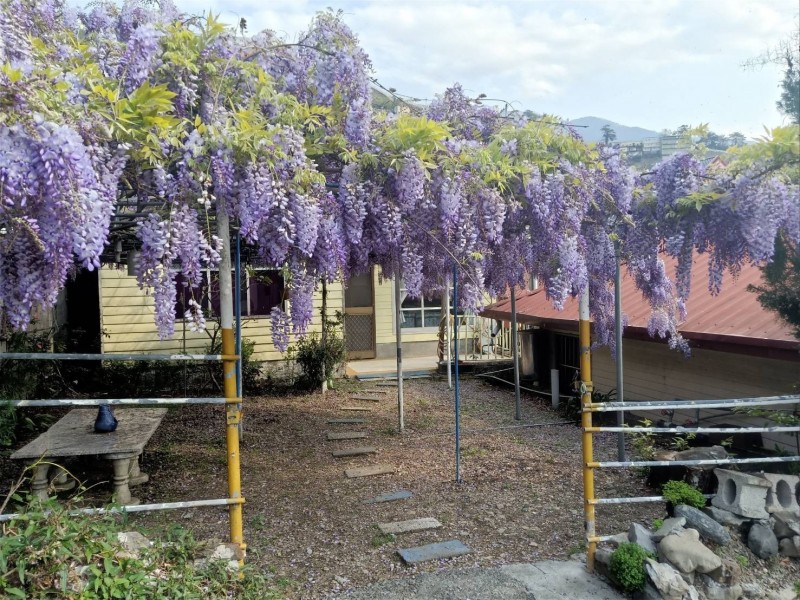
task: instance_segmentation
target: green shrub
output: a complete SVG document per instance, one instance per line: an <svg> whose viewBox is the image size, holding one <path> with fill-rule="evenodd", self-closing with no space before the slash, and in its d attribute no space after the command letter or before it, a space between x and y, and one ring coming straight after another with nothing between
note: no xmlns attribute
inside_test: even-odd
<svg viewBox="0 0 800 600"><path fill-rule="evenodd" d="M663 525L664 524L664 520L659 518L658 519L654 519L652 523L652 529L655 531L659 530Z"/></svg>
<svg viewBox="0 0 800 600"><path fill-rule="evenodd" d="M663 495L666 500L676 506L680 504L688 505L697 508L703 508L706 504L706 499L700 490L689 484L683 481L672 480L663 485Z"/></svg>
<svg viewBox="0 0 800 600"><path fill-rule="evenodd" d="M345 360L345 344L334 325L329 325L325 346L323 348L321 337L317 332L312 332L297 342L296 349L296 361L302 370L302 374L298 383L302 387L313 388L321 385L326 378L331 378L334 373Z"/></svg>
<svg viewBox="0 0 800 600"><path fill-rule="evenodd" d="M646 579L645 562L647 558L655 558L655 556L637 544L631 543L622 543L612 554L610 560L610 573L612 580L626 592L633 592L644 589Z"/></svg>
<svg viewBox="0 0 800 600"><path fill-rule="evenodd" d="M221 598L274 599L280 596L267 585L264 578L245 567L244 578L228 570L224 561L208 561L205 566L196 568L193 563L199 546L189 532L177 527L166 533L164 539L155 541L152 547L141 551L139 556L125 552L117 538L117 532L129 530L123 516L113 514L69 516L68 509L52 501L36 506L36 512L26 513L2 525L4 535L0 536L0 598L121 598L192 599Z"/></svg>

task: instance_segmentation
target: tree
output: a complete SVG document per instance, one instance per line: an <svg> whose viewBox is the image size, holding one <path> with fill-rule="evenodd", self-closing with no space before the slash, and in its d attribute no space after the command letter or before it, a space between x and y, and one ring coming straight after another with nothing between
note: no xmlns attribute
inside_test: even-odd
<svg viewBox="0 0 800 600"><path fill-rule="evenodd" d="M617 136L613 128L611 128L609 124L605 124L601 129L603 136L603 142L607 145L616 140Z"/></svg>
<svg viewBox="0 0 800 600"><path fill-rule="evenodd" d="M790 325L794 328L794 335L800 339L800 246L791 242L786 236L780 235L777 240L773 260L762 269L763 277L763 283L759 286L750 286L748 290L758 294L758 299L764 307L777 313Z"/></svg>
<svg viewBox="0 0 800 600"><path fill-rule="evenodd" d="M728 141L729 139L730 146L744 146L746 143L746 137L741 133L737 131L732 133L728 137Z"/></svg>
<svg viewBox="0 0 800 600"><path fill-rule="evenodd" d="M743 66L747 68L760 68L767 64L775 64L784 68L784 75L780 85L781 90L780 97L776 102L777 108L795 124L800 126L800 27L786 39L780 41L777 45L758 56L746 61ZM800 22L800 14L794 21Z"/></svg>

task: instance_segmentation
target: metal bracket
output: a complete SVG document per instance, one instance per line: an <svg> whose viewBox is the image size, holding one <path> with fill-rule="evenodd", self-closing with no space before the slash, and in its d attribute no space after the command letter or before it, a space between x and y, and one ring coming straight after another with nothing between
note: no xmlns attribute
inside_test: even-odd
<svg viewBox="0 0 800 600"><path fill-rule="evenodd" d="M229 404L226 411L227 423L229 425L238 425L241 421L241 412L236 405Z"/></svg>

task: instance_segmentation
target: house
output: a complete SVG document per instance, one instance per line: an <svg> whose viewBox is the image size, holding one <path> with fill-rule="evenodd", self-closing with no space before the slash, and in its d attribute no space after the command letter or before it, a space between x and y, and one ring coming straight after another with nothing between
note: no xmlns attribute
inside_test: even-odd
<svg viewBox="0 0 800 600"><path fill-rule="evenodd" d="M670 350L664 340L651 339L646 330L650 309L627 275L622 279L622 308L629 318L623 340L624 400L720 399L781 395L795 393L800 379L800 341L792 336L791 329L774 313L763 309L754 293L747 291L748 285L761 283L761 272L757 267L745 266L735 281L729 274L725 275L721 294L712 297L707 291L707 261L696 254L692 269L692 292L687 303L687 318L678 328L691 345L691 357L686 359L680 351ZM562 311L554 310L543 289L517 291L517 321L529 330L533 355L533 369L542 388L549 391L550 369L558 369L561 393L568 393L578 371L578 308L576 300L570 298ZM592 350L592 376L595 391L606 393L616 388L616 367L608 347ZM674 423L697 422L720 424L731 415L722 411L707 411L702 414L680 414L663 416ZM482 315L506 321L511 319L510 300L505 299L486 308ZM764 445L768 447L784 442L780 435L765 436ZM674 274L674 261L668 265Z"/></svg>
<svg viewBox="0 0 800 600"><path fill-rule="evenodd" d="M192 332L184 319L180 292L176 309L175 334L169 340L160 341L154 322L154 306L152 297L139 289L136 279L123 268L105 267L97 271L97 283L87 288L96 290L98 297L98 313L95 317L101 328L100 344L102 352L137 353L203 352L209 341L207 332ZM333 319L338 311L344 315L345 338L349 358L389 358L395 355L395 314L393 281L380 276L380 270L376 267L369 274L352 277L346 289L340 281L327 286L327 315ZM280 361L284 357L272 344L269 311L285 297L283 279L279 272L262 269L248 269L242 288L242 335L255 343L253 359L263 361ZM406 299L402 301L403 322L402 327L404 356L435 356L441 303L438 299ZM204 305L213 312L218 303L215 291L215 272L207 271ZM320 331L322 295L318 287L314 301L314 318L308 331Z"/></svg>

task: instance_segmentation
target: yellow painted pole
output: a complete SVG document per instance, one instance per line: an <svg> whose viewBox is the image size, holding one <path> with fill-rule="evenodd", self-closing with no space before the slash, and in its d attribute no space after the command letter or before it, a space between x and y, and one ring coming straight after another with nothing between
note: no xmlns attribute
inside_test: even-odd
<svg viewBox="0 0 800 600"><path fill-rule="evenodd" d="M221 260L219 265L220 313L221 334L223 361L223 391L226 402L226 441L228 476L228 497L232 499L241 499L241 502L229 505L230 542L238 545L241 551L240 563L245 556L246 546L243 539L243 508L242 503L239 425L241 421L240 399L237 395L236 376L235 339L233 327L233 287L229 222L229 217L224 206L219 206L217 212L217 232L222 244Z"/></svg>
<svg viewBox="0 0 800 600"><path fill-rule="evenodd" d="M593 447L592 432L586 429L592 427L592 416L587 406L592 403L591 354L591 339L589 313L588 287L582 292L579 303L579 333L581 392L582 415L581 419L583 431L582 436L583 466L585 530L587 543L587 568L590 572L594 572L594 562L596 547L595 509L594 470L590 465L593 461Z"/></svg>
<svg viewBox="0 0 800 600"><path fill-rule="evenodd" d="M235 499L241 498L241 474L239 432L239 424L241 420L240 401L236 394L235 364L237 360L225 359L223 363L223 374L224 380L223 387L226 400L226 439L228 474L228 497ZM229 511L230 523L230 542L240 546L244 556L245 546L243 539L243 512L242 503L230 505ZM222 354L230 356L235 355L235 341L233 329L222 329Z"/></svg>

